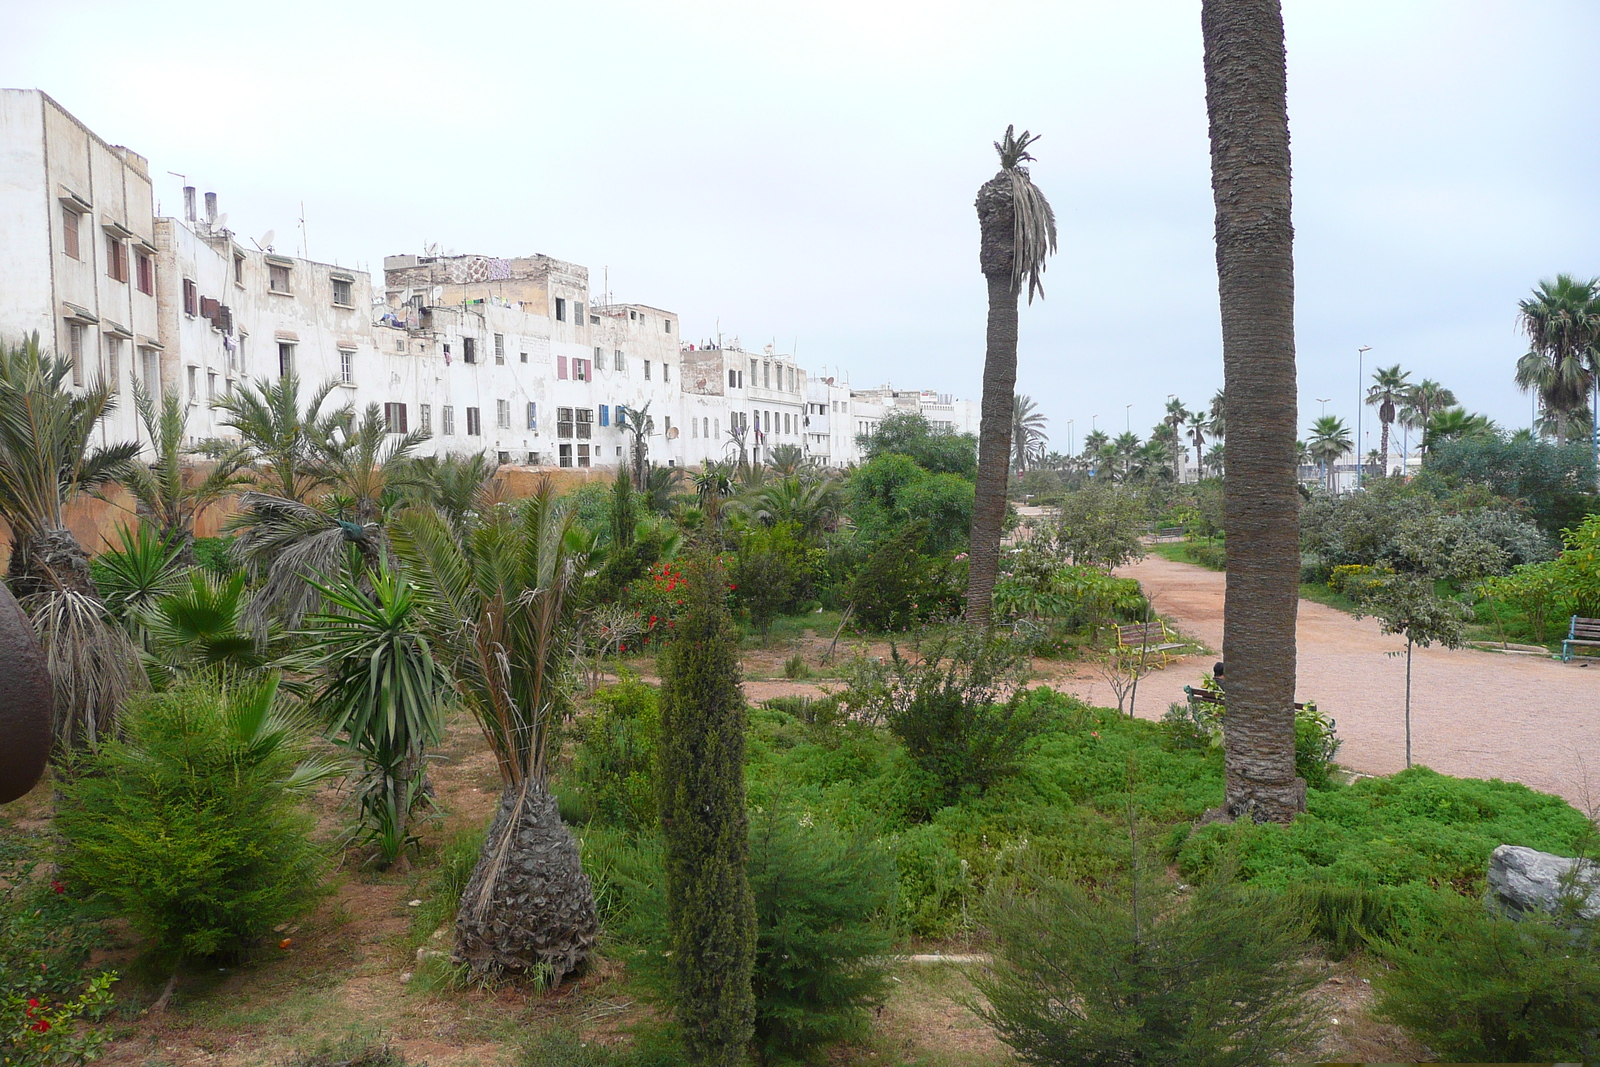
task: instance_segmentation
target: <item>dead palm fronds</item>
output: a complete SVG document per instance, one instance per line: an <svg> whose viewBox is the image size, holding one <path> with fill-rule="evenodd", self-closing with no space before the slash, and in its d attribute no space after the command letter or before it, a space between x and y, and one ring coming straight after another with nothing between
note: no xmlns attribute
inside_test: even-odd
<svg viewBox="0 0 1600 1067"><path fill-rule="evenodd" d="M1040 138L1026 131L1019 137L1014 136L1014 127L1009 125L1003 139L994 143L1003 171L1010 176L1014 215L1013 290L1019 293L1026 278L1029 303L1035 294L1043 295L1041 276L1045 268L1046 256L1057 251L1057 231L1053 209L1041 191L1032 183L1028 169L1020 164L1035 159L1026 149Z"/></svg>
<svg viewBox="0 0 1600 1067"><path fill-rule="evenodd" d="M53 734L58 754L86 746L92 748L117 733L118 714L128 695L145 684L137 653L127 632L112 619L98 598L69 588L55 587L32 594L20 602L35 626L55 691Z"/></svg>
<svg viewBox="0 0 1600 1067"><path fill-rule="evenodd" d="M251 603L249 625L258 629L270 615L280 617L288 628L296 627L305 614L320 607L323 598L316 585L350 572L350 549L356 549L357 569L375 564L381 555L382 530L375 524L360 524L340 519L317 507L271 494L248 492L241 499L241 516L230 525L240 533L231 550L234 557L261 584Z"/></svg>

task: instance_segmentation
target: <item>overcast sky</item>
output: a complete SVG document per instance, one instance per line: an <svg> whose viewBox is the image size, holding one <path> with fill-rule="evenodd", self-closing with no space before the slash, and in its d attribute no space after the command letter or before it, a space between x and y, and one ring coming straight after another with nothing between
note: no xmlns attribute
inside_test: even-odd
<svg viewBox="0 0 1600 1067"><path fill-rule="evenodd" d="M1032 173L1061 219L1061 248L1046 272L1046 299L1022 310L1019 388L1041 402L1057 449L1091 426L1148 433L1170 392L1197 407L1222 383L1198 2L879 2L429 3L24 2L0 0L0 85L43 89L103 137L148 156L165 212L177 214L179 171L202 190L217 190L231 229L299 251L302 201L310 257L380 270L382 257L425 247L504 256L541 252L587 265L597 295L607 267L614 297L676 310L690 341L721 331L753 347L772 341L814 370L840 368L859 387L883 383L979 396L985 302L973 194L997 169L991 144L1010 122L1043 134ZM1453 387L1464 403L1514 427L1528 424L1529 404L1510 379L1525 344L1515 329L1515 305L1541 277L1600 273L1599 5L1589 2L1286 2L1302 427L1322 410L1355 421L1358 345L1371 345L1367 366L1396 363Z"/></svg>

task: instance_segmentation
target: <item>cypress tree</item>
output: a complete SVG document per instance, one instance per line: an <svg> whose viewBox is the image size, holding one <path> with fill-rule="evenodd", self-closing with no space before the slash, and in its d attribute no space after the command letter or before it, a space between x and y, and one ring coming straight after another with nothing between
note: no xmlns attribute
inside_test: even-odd
<svg viewBox="0 0 1600 1067"><path fill-rule="evenodd" d="M727 608L725 576L709 555L700 555L691 566L687 611L676 626L676 638L661 656L659 784L675 1006L690 1062L701 1067L730 1067L741 1062L753 1032L755 1008L752 984L757 916L746 870L748 835L744 774L746 713L738 661L739 633Z"/></svg>

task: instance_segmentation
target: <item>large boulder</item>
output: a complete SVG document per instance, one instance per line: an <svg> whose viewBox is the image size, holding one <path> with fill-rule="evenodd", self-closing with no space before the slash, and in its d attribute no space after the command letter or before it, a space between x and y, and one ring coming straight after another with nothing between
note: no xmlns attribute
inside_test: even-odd
<svg viewBox="0 0 1600 1067"><path fill-rule="evenodd" d="M1491 899L1514 919L1539 912L1555 914L1564 895L1581 895L1580 915L1586 919L1600 918L1600 869L1591 861L1564 857L1521 846L1501 845L1493 851L1488 865L1487 878Z"/></svg>
<svg viewBox="0 0 1600 1067"><path fill-rule="evenodd" d="M41 777L51 746L53 688L33 625L4 584L0 582L0 803L10 802L28 793Z"/></svg>

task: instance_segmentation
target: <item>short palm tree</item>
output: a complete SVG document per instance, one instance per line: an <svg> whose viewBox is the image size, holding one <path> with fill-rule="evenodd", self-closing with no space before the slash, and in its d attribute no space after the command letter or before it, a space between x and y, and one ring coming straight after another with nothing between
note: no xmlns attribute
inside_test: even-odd
<svg viewBox="0 0 1600 1067"><path fill-rule="evenodd" d="M1492 436L1498 432L1498 426L1486 415L1468 412L1462 407L1454 406L1437 411L1433 414L1424 430L1423 445L1431 450L1448 441L1470 438Z"/></svg>
<svg viewBox="0 0 1600 1067"><path fill-rule="evenodd" d="M742 509L764 524L793 523L804 538L816 538L835 523L843 511L844 499L842 486L836 478L827 477L810 480L790 476L768 482L740 502Z"/></svg>
<svg viewBox="0 0 1600 1067"><path fill-rule="evenodd" d="M1037 139L1026 130L1019 138L1009 126L1002 140L995 143L1002 169L981 187L975 202L980 224L980 267L988 288L988 311L975 502L970 537L967 618L974 625L986 630L991 623L993 588L998 575L1001 534L1006 514L1016 376L1018 327L1017 304L1025 285L1029 300L1043 291L1040 280L1047 255L1056 251L1057 239L1054 212L1022 164L1033 159L1026 149Z"/></svg>
<svg viewBox="0 0 1600 1067"><path fill-rule="evenodd" d="M452 680L434 658L427 638L421 634L421 607L414 587L386 565L373 574L368 587L345 578L320 588L328 611L309 616L304 634L306 663L319 677L309 704L325 719L328 735L361 759L363 769L355 797L360 813L359 841L376 845L376 861L388 867L419 840L408 830L413 816L426 801L424 759L427 749L438 741L442 726L442 707L449 698Z"/></svg>
<svg viewBox="0 0 1600 1067"><path fill-rule="evenodd" d="M250 673L269 666L275 657L275 630L249 630L246 620L250 598L242 571L223 578L194 569L169 593L143 612L140 620L148 636L147 668L153 685L170 685L181 677L199 672Z"/></svg>
<svg viewBox="0 0 1600 1067"><path fill-rule="evenodd" d="M1308 455L1323 467L1325 487L1332 493L1335 483L1335 469L1338 459L1354 450L1353 437L1349 428L1338 416L1320 416L1310 427L1310 438L1307 444Z"/></svg>
<svg viewBox="0 0 1600 1067"><path fill-rule="evenodd" d="M419 487L419 474L410 460L416 449L430 437L426 432L391 433L379 406L370 403L358 422L349 408L338 413L338 421L315 449L316 465L332 496L347 508L353 521L363 524L379 522L384 499L415 492Z"/></svg>
<svg viewBox="0 0 1600 1067"><path fill-rule="evenodd" d="M134 384L135 405L149 439L154 458L131 461L119 480L136 499L140 521L155 524L161 540L175 548L183 565L193 565L193 532L195 520L202 511L250 480L239 472L248 458L242 450L228 447L214 455L211 468L197 479L193 477L193 465L186 461L187 410L176 395L168 394L161 399L159 407L137 379Z"/></svg>
<svg viewBox="0 0 1600 1067"><path fill-rule="evenodd" d="M700 473L694 476L694 487L708 526L715 531L722 526L724 502L736 492L735 477L737 468L733 460L723 462L705 462Z"/></svg>
<svg viewBox="0 0 1600 1067"><path fill-rule="evenodd" d="M775 474L786 477L798 474L806 464L805 454L799 446L786 443L777 446L770 450L768 464Z"/></svg>
<svg viewBox="0 0 1600 1067"><path fill-rule="evenodd" d="M1018 394L1014 399L1011 430L1013 459L1013 467L1019 476L1041 460L1048 437L1044 430L1047 421L1043 413L1036 410L1035 402L1028 395Z"/></svg>
<svg viewBox="0 0 1600 1067"><path fill-rule="evenodd" d="M452 453L441 456L413 457L407 465L409 469L403 479L403 492L411 501L431 504L445 514L454 528L464 533L476 517L492 508L501 499L500 484L496 477L498 464L481 452L464 454Z"/></svg>
<svg viewBox="0 0 1600 1067"><path fill-rule="evenodd" d="M1553 416L1559 444L1567 440L1571 413L1588 406L1589 395L1600 369L1600 279L1580 280L1562 273L1553 281L1541 281L1530 298L1519 303L1519 324L1530 340L1530 349L1516 364L1516 383L1523 391L1536 390L1548 417Z"/></svg>
<svg viewBox="0 0 1600 1067"><path fill-rule="evenodd" d="M161 600L175 591L184 580L186 568L180 561L181 548L167 543L149 524L141 524L131 531L126 525L119 525L115 530L116 544L98 556L96 562L100 572L99 589L109 614L126 628L137 647L148 650L149 644L145 616Z"/></svg>
<svg viewBox="0 0 1600 1067"><path fill-rule="evenodd" d="M219 400L216 405L226 413L221 424L235 431L258 490L293 501L306 503L328 480L320 462L324 445L331 440L333 429L348 417L348 407L325 413L322 409L338 384L330 380L314 390L302 408L300 400L301 381L290 373L273 380L248 381Z"/></svg>
<svg viewBox="0 0 1600 1067"><path fill-rule="evenodd" d="M71 388L72 361L43 353L36 333L19 345L0 346L0 516L11 530L13 544L7 577L19 601L48 589L62 588L93 597L97 596L86 553L67 526L64 514L68 502L121 476L140 448L135 442L96 447L90 443L100 420L113 411L116 401L109 387L97 377L79 392Z"/></svg>
<svg viewBox="0 0 1600 1067"><path fill-rule="evenodd" d="M553 730L570 712L576 628L575 603L568 596L585 562L571 554L569 537L576 515L558 501L551 479L543 479L529 498L483 515L463 539L437 509L406 509L391 524L392 543L421 596L423 628L435 654L455 678L457 695L475 717L495 757L503 784L501 802L457 914L455 958L478 972L545 970L556 981L583 965L593 945L598 927L593 892L571 835L561 819L548 782Z"/></svg>
<svg viewBox="0 0 1600 1067"><path fill-rule="evenodd" d="M1398 406L1404 403L1409 392L1409 372L1404 371L1397 364L1387 368L1377 368L1373 374L1373 384L1367 389L1366 404L1378 407L1381 430L1379 451L1380 457L1380 469L1385 477L1389 472L1388 460L1390 451L1390 426L1397 420Z"/></svg>

